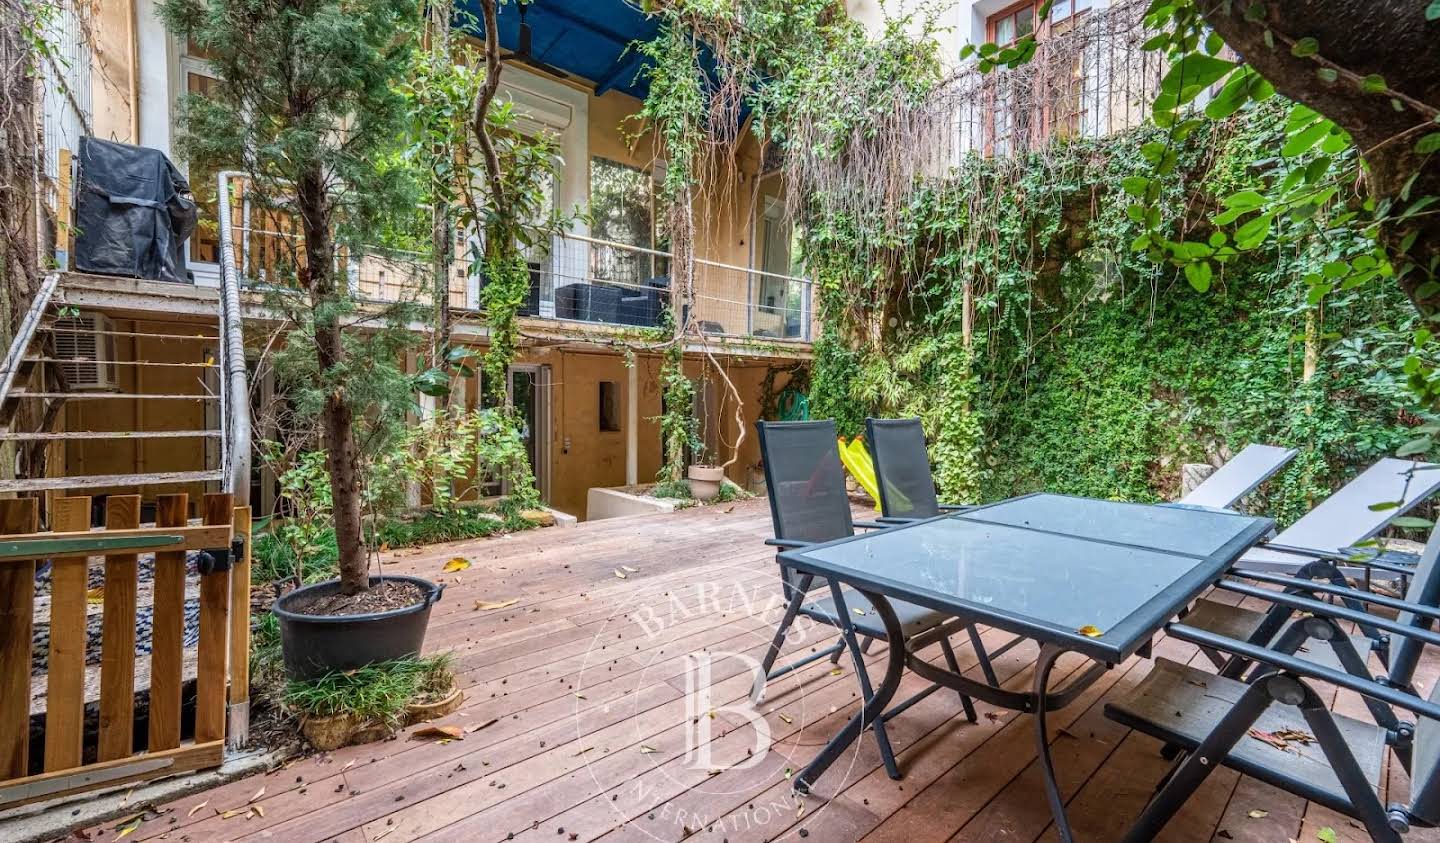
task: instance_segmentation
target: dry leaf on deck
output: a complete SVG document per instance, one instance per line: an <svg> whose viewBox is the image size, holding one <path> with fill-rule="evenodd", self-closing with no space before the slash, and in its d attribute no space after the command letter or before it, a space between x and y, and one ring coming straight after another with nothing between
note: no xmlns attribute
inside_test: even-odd
<svg viewBox="0 0 1440 843"><path fill-rule="evenodd" d="M634 573L639 571L639 569L628 565L621 565L622 569L627 572Z"/></svg>
<svg viewBox="0 0 1440 843"><path fill-rule="evenodd" d="M460 726L452 725L436 726L432 725L417 730L410 735L410 740L428 740L432 739L449 740L463 740L464 732Z"/></svg>
<svg viewBox="0 0 1440 843"><path fill-rule="evenodd" d="M1308 745L1316 742L1316 738L1311 734L1302 730L1294 729L1281 729L1273 733L1278 738L1289 742L1293 742Z"/></svg>
<svg viewBox="0 0 1440 843"><path fill-rule="evenodd" d="M208 799L201 802L191 808L187 814L187 818L192 817L200 810L207 806L209 803Z"/></svg>
<svg viewBox="0 0 1440 843"><path fill-rule="evenodd" d="M465 570L470 568L472 564L470 560L460 557L455 557L446 562L442 569L443 572L456 572Z"/></svg>
<svg viewBox="0 0 1440 843"><path fill-rule="evenodd" d="M783 713L779 714L779 718L787 724L793 724L793 718Z"/></svg>
<svg viewBox="0 0 1440 843"><path fill-rule="evenodd" d="M1336 843L1336 834L1333 828L1326 826L1316 832L1316 838L1324 843Z"/></svg>
<svg viewBox="0 0 1440 843"><path fill-rule="evenodd" d="M1081 627L1076 631L1085 637L1096 638L1103 636L1103 632L1096 626L1087 624L1087 625Z"/></svg>
<svg viewBox="0 0 1440 843"><path fill-rule="evenodd" d="M1248 816L1253 819L1261 819L1268 816L1268 811L1259 809L1254 809L1248 812Z"/></svg>
<svg viewBox="0 0 1440 843"><path fill-rule="evenodd" d="M263 797L266 791L266 788L262 786L259 790L250 797L247 801L252 803Z"/></svg>
<svg viewBox="0 0 1440 843"><path fill-rule="evenodd" d="M129 835L139 828L144 818L138 817L122 828L118 829L117 839L123 838Z"/></svg>
<svg viewBox="0 0 1440 843"><path fill-rule="evenodd" d="M1287 749L1288 745L1287 741L1273 733L1257 729L1251 728L1247 734L1252 738L1258 740L1278 749L1283 750Z"/></svg>
<svg viewBox="0 0 1440 843"><path fill-rule="evenodd" d="M263 819L265 817L263 805L253 805L252 808L253 812L258 816Z"/></svg>
<svg viewBox="0 0 1440 843"><path fill-rule="evenodd" d="M474 605L474 610L485 611L507 608L519 602L519 598L512 598L507 600L495 602L481 601L476 601Z"/></svg>
<svg viewBox="0 0 1440 843"><path fill-rule="evenodd" d="M657 752L655 748L642 744L639 748L640 754L649 754Z"/></svg>
<svg viewBox="0 0 1440 843"><path fill-rule="evenodd" d="M498 718L493 718L481 724L470 726L465 730L467 734L473 733L480 730L488 727L498 722Z"/></svg>
<svg viewBox="0 0 1440 843"><path fill-rule="evenodd" d="M614 577L622 579L627 579L626 573L618 569L614 570Z"/></svg>

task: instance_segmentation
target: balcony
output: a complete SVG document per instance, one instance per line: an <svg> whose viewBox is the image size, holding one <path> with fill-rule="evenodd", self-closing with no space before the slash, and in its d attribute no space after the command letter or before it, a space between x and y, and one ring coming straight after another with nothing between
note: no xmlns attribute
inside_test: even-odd
<svg viewBox="0 0 1440 843"><path fill-rule="evenodd" d="M672 295L669 253L575 234L560 234L526 251L531 277L530 295L520 312L521 316L583 328L596 325L622 329L658 329ZM809 343L814 333L813 286L810 280L697 258L693 318L702 334L719 338ZM291 221L281 215L259 212L242 192L231 200L221 223L220 251L228 247L242 285L252 291L283 286L301 259ZM430 253L368 246L360 254L341 249L339 257L354 296L374 304L404 302L427 304L432 300ZM472 271L469 260L454 260L448 270L450 306L461 313L480 311L484 273ZM457 241L454 251L458 256L476 253L479 241L472 237Z"/></svg>

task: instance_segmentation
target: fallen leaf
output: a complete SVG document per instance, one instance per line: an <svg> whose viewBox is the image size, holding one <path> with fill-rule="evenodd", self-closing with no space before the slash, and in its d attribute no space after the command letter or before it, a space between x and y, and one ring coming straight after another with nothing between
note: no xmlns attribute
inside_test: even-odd
<svg viewBox="0 0 1440 843"><path fill-rule="evenodd" d="M1096 638L1103 636L1103 632L1096 626L1087 624L1087 625L1081 627L1076 631L1085 637Z"/></svg>
<svg viewBox="0 0 1440 843"><path fill-rule="evenodd" d="M627 572L634 573L638 572L640 569L627 565L621 565L622 569Z"/></svg>
<svg viewBox="0 0 1440 843"><path fill-rule="evenodd" d="M784 772L784 779L789 780L793 775L793 771L791 768L787 767Z"/></svg>
<svg viewBox="0 0 1440 843"><path fill-rule="evenodd" d="M239 809L225 811L220 813L220 818L223 820L227 820L243 813L248 813L248 811L243 811Z"/></svg>
<svg viewBox="0 0 1440 843"><path fill-rule="evenodd" d="M858 607L851 609L855 614L861 616L865 616L866 612L862 609Z"/></svg>
<svg viewBox="0 0 1440 843"><path fill-rule="evenodd" d="M1320 829L1316 832L1316 838L1324 843L1336 843L1336 833L1333 828L1327 826Z"/></svg>
<svg viewBox="0 0 1440 843"><path fill-rule="evenodd" d="M122 828L117 828L118 833L115 839L123 838L136 831L143 822L142 818L137 817L128 824Z"/></svg>
<svg viewBox="0 0 1440 843"><path fill-rule="evenodd" d="M507 600L495 602L481 601L476 601L474 607L475 610L485 611L501 609L514 605L519 602L519 598L512 598Z"/></svg>
<svg viewBox="0 0 1440 843"><path fill-rule="evenodd" d="M103 604L104 600L104 594L103 587L86 589L86 602L92 604Z"/></svg>
<svg viewBox="0 0 1440 843"><path fill-rule="evenodd" d="M207 806L209 803L208 799L201 802L191 808L187 814L187 818L192 817L200 810Z"/></svg>
<svg viewBox="0 0 1440 843"><path fill-rule="evenodd" d="M586 747L575 753L572 757L577 757L585 754L593 750L593 747Z"/></svg>
<svg viewBox="0 0 1440 843"><path fill-rule="evenodd" d="M837 667L831 670L830 673L831 676L838 676L842 675L843 671L841 668Z"/></svg>
<svg viewBox="0 0 1440 843"><path fill-rule="evenodd" d="M472 564L470 560L460 557L455 557L446 562L441 571L448 573L462 571L470 568Z"/></svg>
<svg viewBox="0 0 1440 843"><path fill-rule="evenodd" d="M252 808L256 815L263 819L265 817L263 805L253 805Z"/></svg>
<svg viewBox="0 0 1440 843"><path fill-rule="evenodd" d="M411 733L410 740L446 739L455 740L463 740L464 732L460 726L450 725L437 726L431 725L417 730Z"/></svg>
<svg viewBox="0 0 1440 843"><path fill-rule="evenodd" d="M1316 742L1316 738L1311 733L1296 729L1283 729L1275 731L1274 735L1283 740L1308 745Z"/></svg>
<svg viewBox="0 0 1440 843"><path fill-rule="evenodd" d="M993 722L1000 722L1003 718L998 712L988 711L983 714L987 719Z"/></svg>
<svg viewBox="0 0 1440 843"><path fill-rule="evenodd" d="M1251 728L1247 734L1252 738L1258 740L1278 749L1284 750L1288 748L1288 744L1285 740L1270 732Z"/></svg>
<svg viewBox="0 0 1440 843"><path fill-rule="evenodd" d="M357 759L350 759L342 768L341 772L343 773L352 767L357 763Z"/></svg>
<svg viewBox="0 0 1440 843"><path fill-rule="evenodd" d="M252 803L260 799L266 793L266 788L262 786L257 792L250 797L247 801Z"/></svg>
<svg viewBox="0 0 1440 843"><path fill-rule="evenodd" d="M639 748L640 754L649 754L657 752L657 750L647 745L642 744Z"/></svg>
<svg viewBox="0 0 1440 843"><path fill-rule="evenodd" d="M793 724L793 718L783 713L779 714L779 718L788 725L789 724Z"/></svg>
<svg viewBox="0 0 1440 843"><path fill-rule="evenodd" d="M614 577L621 579L627 579L626 573L618 569L614 570Z"/></svg>
<svg viewBox="0 0 1440 843"><path fill-rule="evenodd" d="M1253 819L1261 819L1268 816L1268 811L1259 809L1254 809L1248 812L1248 816Z"/></svg>

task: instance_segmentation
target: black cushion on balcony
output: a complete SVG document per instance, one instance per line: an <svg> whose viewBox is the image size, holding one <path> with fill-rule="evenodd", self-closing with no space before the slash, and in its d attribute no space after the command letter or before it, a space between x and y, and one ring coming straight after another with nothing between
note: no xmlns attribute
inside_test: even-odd
<svg viewBox="0 0 1440 843"><path fill-rule="evenodd" d="M622 289L611 285L578 283L562 286L555 290L555 309L557 318L596 322L617 323Z"/></svg>

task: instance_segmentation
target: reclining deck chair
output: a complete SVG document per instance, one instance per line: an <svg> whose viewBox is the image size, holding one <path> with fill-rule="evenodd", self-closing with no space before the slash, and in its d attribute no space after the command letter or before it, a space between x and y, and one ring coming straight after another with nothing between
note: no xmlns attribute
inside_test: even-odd
<svg viewBox="0 0 1440 843"><path fill-rule="evenodd" d="M832 420L796 422L756 422L775 536L766 543L786 550L852 536L856 527L884 529L887 525L853 521ZM849 650L864 700L872 698L872 688L859 639L887 641L883 622L861 593L831 585L829 597L808 600L814 577L782 565L780 573L787 607L762 661L750 698L756 703L763 697L766 683L826 656L836 661ZM838 629L841 638L832 646L805 655L777 669L775 665L790 626L801 616ZM947 626L953 627L938 638L950 669L961 670L947 635L964 625L926 608L900 601L891 601L907 638ZM887 720L941 687L936 684L892 708L872 724L889 777L899 779L899 771L884 727ZM978 719L972 701L963 694L959 695L967 718L973 723Z"/></svg>
<svg viewBox="0 0 1440 843"><path fill-rule="evenodd" d="M1217 587L1309 614L1287 628L1274 648L1236 640L1182 623L1171 624L1167 630L1174 637L1257 664L1257 671L1247 683L1160 658L1132 693L1106 704L1106 717L1188 751L1172 767L1125 841L1152 840L1219 763L1360 820L1375 841L1396 841L1412 825L1436 827L1440 820L1440 683L1423 700L1413 688L1413 677L1425 644L1440 645L1440 637L1431 628L1440 615L1435 602L1440 593L1434 571L1440 551L1439 529L1425 546L1411 593L1421 601L1399 600L1326 583L1292 580L1293 589L1277 592L1226 579ZM1321 665L1296 653L1304 639L1334 640L1343 637L1340 621L1376 626L1400 639L1387 673L1377 680ZM1318 680L1364 696L1371 711L1383 710L1388 716L1370 723L1331 713L1311 685ZM1379 801L1384 754L1388 745L1412 776L1411 802L1386 806ZM1327 595L1399 611L1395 620L1320 601L1309 595ZM1318 747L1290 747L1284 735L1311 734ZM1398 719L1395 709L1420 715L1418 726ZM1257 573L1265 582L1285 578Z"/></svg>
<svg viewBox="0 0 1440 843"><path fill-rule="evenodd" d="M1228 509L1257 488L1292 460L1298 454L1296 450L1261 444L1250 444L1224 464L1177 502L1181 505Z"/></svg>
<svg viewBox="0 0 1440 843"><path fill-rule="evenodd" d="M1236 570L1287 571L1306 578L1325 578L1338 585L1345 585L1344 574L1360 572L1368 577L1370 567L1395 572L1407 578L1414 573L1414 559L1407 554L1387 553L1384 557L1356 560L1354 545L1376 535L1392 518L1425 500L1440 486L1440 472L1433 464L1383 458L1262 547L1250 549L1235 565ZM1184 619L1186 624L1241 640L1267 644L1280 629L1273 625L1264 641L1255 637L1266 617L1266 613L1201 599ZM1366 624L1355 641L1363 661L1373 649L1384 663L1388 641L1375 628ZM1314 656L1333 668L1339 663L1329 660L1330 648L1320 648ZM1371 506L1386 502L1399 502L1396 508L1376 510ZM1212 652L1211 659L1220 666L1225 659Z"/></svg>

